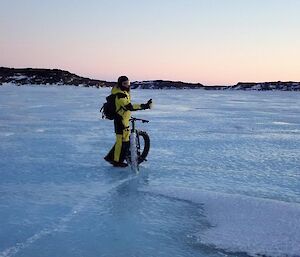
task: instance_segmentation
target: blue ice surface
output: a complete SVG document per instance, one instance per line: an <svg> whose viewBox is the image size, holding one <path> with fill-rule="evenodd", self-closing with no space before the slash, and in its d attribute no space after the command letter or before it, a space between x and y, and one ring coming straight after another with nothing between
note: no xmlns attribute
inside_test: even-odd
<svg viewBox="0 0 300 257"><path fill-rule="evenodd" d="M109 121L100 119L99 109L110 89L102 89L60 86L21 86L5 85L0 88L0 256L56 257L133 256L243 256L265 254L271 256L297 256L300 243L299 227L300 215L300 94L296 92L267 92L180 90L132 90L133 102L140 103L152 98L154 102L154 109L135 113L136 117L150 119L149 124L138 124L139 128L147 131L151 138L151 148L147 162L142 165L140 174L136 175L129 169L118 169L110 166L102 159L114 143L113 123ZM239 222L234 229L234 233L249 231L252 251L248 251L249 244L235 238L230 241L230 220L239 214L239 208L243 208L243 217L235 219ZM263 226L263 231L269 231L280 217L272 214L272 210L283 211L278 233L265 238L260 234L255 234L256 228ZM267 223L261 224L264 214L269 216ZM224 245L217 240L227 237L228 241ZM252 212L259 205L259 214ZM290 231L284 231L285 221ZM231 216L226 216L226 205ZM242 219L253 222L243 224Z"/></svg>

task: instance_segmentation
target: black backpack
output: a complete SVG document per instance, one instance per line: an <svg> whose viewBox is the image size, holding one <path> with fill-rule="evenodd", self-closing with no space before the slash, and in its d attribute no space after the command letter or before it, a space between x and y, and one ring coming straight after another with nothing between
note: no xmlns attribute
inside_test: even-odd
<svg viewBox="0 0 300 257"><path fill-rule="evenodd" d="M106 104L105 102L100 110L101 113L102 111L102 119L107 118L105 119L113 120L116 118L117 112L115 102L115 100L118 95L119 98L122 94L122 96L125 94L119 93L117 94L112 94L106 97Z"/></svg>

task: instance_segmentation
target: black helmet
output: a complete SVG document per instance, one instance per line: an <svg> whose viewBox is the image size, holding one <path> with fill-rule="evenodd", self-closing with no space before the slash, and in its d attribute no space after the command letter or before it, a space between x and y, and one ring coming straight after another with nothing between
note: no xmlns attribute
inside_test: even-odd
<svg viewBox="0 0 300 257"><path fill-rule="evenodd" d="M118 79L118 83L117 81L118 87L122 87L122 83L129 80L127 76L120 76Z"/></svg>

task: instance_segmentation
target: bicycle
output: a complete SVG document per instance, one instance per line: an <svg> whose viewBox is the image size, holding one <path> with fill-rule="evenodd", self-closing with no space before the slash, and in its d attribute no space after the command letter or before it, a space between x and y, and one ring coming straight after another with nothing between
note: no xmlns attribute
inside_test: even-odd
<svg viewBox="0 0 300 257"><path fill-rule="evenodd" d="M131 123L130 144L130 146L126 155L126 160L128 164L129 165L130 165L132 170L136 172L139 172L139 165L143 162L148 160L146 158L149 152L150 148L150 138L147 132L136 129L135 123L136 121L140 121L143 123L149 123L149 120L142 119L131 117L130 121ZM141 139L142 137L143 142L141 146ZM143 144L143 149L142 147Z"/></svg>

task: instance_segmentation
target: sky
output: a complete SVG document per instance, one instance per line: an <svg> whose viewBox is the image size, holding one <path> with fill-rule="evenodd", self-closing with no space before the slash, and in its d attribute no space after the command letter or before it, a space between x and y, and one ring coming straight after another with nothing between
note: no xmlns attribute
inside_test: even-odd
<svg viewBox="0 0 300 257"><path fill-rule="evenodd" d="M57 68L67 70L82 76L111 81L115 81L121 75L127 75L131 81L160 79L202 83L206 85L232 85L238 82L289 81L300 81L300 0L0 0L0 66L11 67Z"/></svg>

